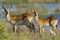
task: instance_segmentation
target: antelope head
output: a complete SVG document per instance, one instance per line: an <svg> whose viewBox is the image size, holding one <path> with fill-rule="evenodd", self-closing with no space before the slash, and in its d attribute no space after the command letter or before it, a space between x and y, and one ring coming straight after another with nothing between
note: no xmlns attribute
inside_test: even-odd
<svg viewBox="0 0 60 40"><path fill-rule="evenodd" d="M34 16L37 16L38 14L36 10L35 9L31 11L34 13Z"/></svg>
<svg viewBox="0 0 60 40"><path fill-rule="evenodd" d="M38 21L38 13L35 9L31 11L34 13L35 20Z"/></svg>
<svg viewBox="0 0 60 40"><path fill-rule="evenodd" d="M2 7L6 13L5 15L10 14L10 12L14 9L10 8L5 8L3 5Z"/></svg>

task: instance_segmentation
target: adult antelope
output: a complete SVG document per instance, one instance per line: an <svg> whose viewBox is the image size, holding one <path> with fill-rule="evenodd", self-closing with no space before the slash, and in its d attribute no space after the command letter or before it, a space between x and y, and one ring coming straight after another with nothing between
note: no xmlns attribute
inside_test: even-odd
<svg viewBox="0 0 60 40"><path fill-rule="evenodd" d="M36 10L33 10L34 15L35 13L35 18L39 26L40 34L41 32L43 27L46 26L52 26L55 32L59 31L58 30L57 25L58 20L55 16L51 16L47 18L44 18L38 17L38 12L37 14Z"/></svg>
<svg viewBox="0 0 60 40"><path fill-rule="evenodd" d="M16 23L20 21L21 19L23 23L20 23L26 25L31 31L33 27L35 32L34 24L31 22L33 19L34 18L32 14L28 13L26 13L19 15L10 15L10 11L13 9L9 8L11 9L6 9L4 6L2 7L6 13L7 18L10 23L13 24L13 30L16 34L17 26L16 28Z"/></svg>

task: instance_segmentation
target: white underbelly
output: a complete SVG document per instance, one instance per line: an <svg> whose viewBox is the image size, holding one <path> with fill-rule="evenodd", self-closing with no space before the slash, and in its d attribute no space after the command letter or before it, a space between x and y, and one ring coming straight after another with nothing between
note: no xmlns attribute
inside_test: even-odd
<svg viewBox="0 0 60 40"><path fill-rule="evenodd" d="M32 19L34 18L28 18L29 22L32 22Z"/></svg>

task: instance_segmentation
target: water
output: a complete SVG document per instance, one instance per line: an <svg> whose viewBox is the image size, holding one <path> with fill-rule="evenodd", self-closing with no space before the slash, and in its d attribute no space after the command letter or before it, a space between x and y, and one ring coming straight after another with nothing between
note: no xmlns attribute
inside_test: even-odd
<svg viewBox="0 0 60 40"><path fill-rule="evenodd" d="M41 3L43 4L39 3L41 4L36 3L34 4L24 4L24 6L31 6L29 7L36 6L43 6L47 8L49 12L48 13L48 14L53 13L54 14L56 12L54 12L59 6L60 8L60 3ZM0 6L0 19L3 19L4 17L4 15L1 15L1 14L3 10L1 3ZM59 20L58 25L59 30L60 28L60 15L55 15L58 19ZM17 5L16 4L12 4L12 7L15 11L17 7ZM6 7L11 7L11 5L6 5ZM22 10L23 9L24 11L25 8L20 9ZM20 4L20 6L21 6L21 5Z"/></svg>
<svg viewBox="0 0 60 40"><path fill-rule="evenodd" d="M60 15L56 15L56 16L58 20L58 27L60 30Z"/></svg>

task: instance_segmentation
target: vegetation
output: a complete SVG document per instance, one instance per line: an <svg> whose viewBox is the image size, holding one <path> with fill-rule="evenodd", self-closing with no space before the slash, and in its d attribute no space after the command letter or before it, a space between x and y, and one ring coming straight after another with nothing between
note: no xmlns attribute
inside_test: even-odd
<svg viewBox="0 0 60 40"><path fill-rule="evenodd" d="M40 8L38 7L36 8L40 10L36 11L40 14L38 15L41 16L48 15L48 9L46 7L42 6Z"/></svg>
<svg viewBox="0 0 60 40"><path fill-rule="evenodd" d="M21 29L18 29L19 32L17 32L17 34L14 33L12 31L11 25L8 23L8 21L7 22L5 17L3 18L2 19L0 18L0 40L60 40L60 30L59 33L56 36L50 34L49 30L45 31L45 33L42 33L42 35L39 35L39 33L36 33L35 34L32 32L31 34L27 29L23 29L22 27ZM42 6L38 7L38 6L32 6L32 7L31 6L25 6L25 5L23 5L23 4L28 4L28 3L35 3L35 2L41 3L42 2L43 3L44 2L48 3L48 2L60 2L60 0L37 0L37 1L36 0L0 0L0 3L3 3L3 4L17 4L19 6L17 7L18 11L13 11L11 12L11 15L19 13L18 14L25 13L25 12L33 12L31 11L32 9L36 9L39 14L39 16L43 15L44 16L44 15L48 15L48 9L42 5ZM60 9L58 8L55 12L59 12L60 13ZM0 16L5 14L1 14L1 13L4 13L4 12L2 12L0 13ZM20 9L20 8L26 8L26 9ZM22 6L19 5L22 4ZM21 27L20 25L19 28ZM23 27L23 26L22 26ZM22 29L22 30L21 29ZM23 31L22 31L23 30ZM27 31L26 31L27 30Z"/></svg>
<svg viewBox="0 0 60 40"><path fill-rule="evenodd" d="M59 33L55 36L49 33L51 32L47 31L44 31L46 32L41 34L43 35L39 35L39 33L33 33L33 30L32 33L28 32L30 31L25 31L28 29L24 29L22 28L23 31L22 32L19 28L20 33L17 32L17 34L13 33L12 30L11 28L10 30L10 24L8 22L7 23L5 19L1 19L0 22L0 40L60 40L60 30ZM23 27L23 26L22 25L22 27Z"/></svg>
<svg viewBox="0 0 60 40"><path fill-rule="evenodd" d="M54 11L59 14L60 14L60 7L59 7Z"/></svg>
<svg viewBox="0 0 60 40"><path fill-rule="evenodd" d="M0 4L1 2L9 4L16 3L18 4L23 3L36 3L34 2L40 3L44 3L42 2L46 3L51 2L56 3L60 2L60 0L36 0L38 1L34 0L0 0Z"/></svg>

